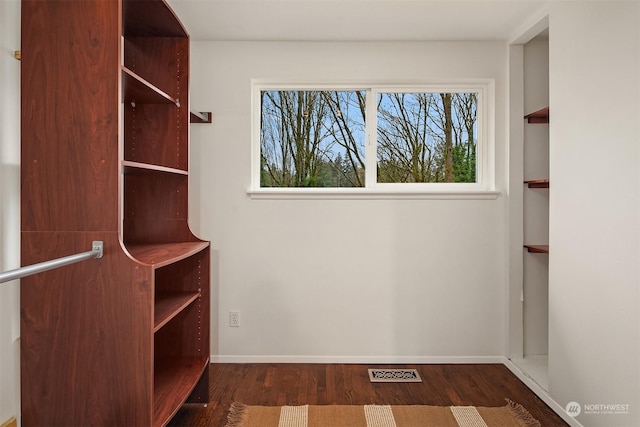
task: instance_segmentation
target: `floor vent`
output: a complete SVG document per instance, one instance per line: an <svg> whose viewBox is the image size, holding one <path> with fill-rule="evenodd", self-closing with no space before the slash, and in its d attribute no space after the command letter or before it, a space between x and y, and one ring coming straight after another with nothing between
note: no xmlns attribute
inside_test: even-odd
<svg viewBox="0 0 640 427"><path fill-rule="evenodd" d="M399 383L414 382L422 382L422 380L416 369L368 369L370 381L373 382Z"/></svg>

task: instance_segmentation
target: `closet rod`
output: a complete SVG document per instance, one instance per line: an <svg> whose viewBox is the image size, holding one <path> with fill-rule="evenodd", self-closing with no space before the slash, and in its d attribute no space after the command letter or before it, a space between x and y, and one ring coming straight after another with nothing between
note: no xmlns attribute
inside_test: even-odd
<svg viewBox="0 0 640 427"><path fill-rule="evenodd" d="M92 241L92 250L43 262L0 273L0 283L6 282L35 274L64 266L86 260L97 258L102 258L103 254L103 241Z"/></svg>

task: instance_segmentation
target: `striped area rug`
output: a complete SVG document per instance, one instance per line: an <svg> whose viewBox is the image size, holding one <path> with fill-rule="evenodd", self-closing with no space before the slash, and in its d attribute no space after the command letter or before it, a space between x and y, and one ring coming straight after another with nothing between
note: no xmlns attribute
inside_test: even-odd
<svg viewBox="0 0 640 427"><path fill-rule="evenodd" d="M408 405L314 405L292 406L251 406L235 403L231 406L226 427L450 427L540 427L540 423L532 417L524 407L507 399L508 404L501 407L447 406Z"/></svg>

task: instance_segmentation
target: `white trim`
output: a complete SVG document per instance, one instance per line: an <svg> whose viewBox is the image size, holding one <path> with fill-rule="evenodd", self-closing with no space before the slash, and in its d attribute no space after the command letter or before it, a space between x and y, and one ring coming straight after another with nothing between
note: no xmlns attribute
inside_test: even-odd
<svg viewBox="0 0 640 427"><path fill-rule="evenodd" d="M495 79L483 79L461 80L453 82L425 83L396 83L390 82L385 84L341 83L340 84L311 82L287 83L252 79L251 87L251 185L247 193L253 198L269 198L273 199L292 198L391 198L398 193L398 198L447 199L497 198L500 193L495 191ZM430 92L434 93L447 92L474 92L478 93L477 114L478 137L477 148L476 183L417 183L413 184L397 183L377 183L377 114L369 114L365 124L365 188L349 188L344 193L342 188L262 188L260 182L260 93L266 90L366 90L366 111L376 111L377 94L395 92Z"/></svg>
<svg viewBox="0 0 640 427"><path fill-rule="evenodd" d="M508 45L519 44L525 44L549 27L550 4L548 3L541 7L538 11L532 14L513 31L512 36L508 38Z"/></svg>
<svg viewBox="0 0 640 427"><path fill-rule="evenodd" d="M372 88L366 91L366 106L365 110L368 118L365 122L365 141L366 145L365 150L365 187L369 189L373 188L373 183L377 183L377 114L369 114L370 111L377 111L377 99Z"/></svg>
<svg viewBox="0 0 640 427"><path fill-rule="evenodd" d="M284 200L288 199L309 200L329 200L333 199L384 200L495 200L503 194L499 191L490 191L456 190L452 189L439 191L419 190L398 190L370 189L362 188L358 189L346 188L261 188L254 190L247 190L247 195L253 199Z"/></svg>
<svg viewBox="0 0 640 427"><path fill-rule="evenodd" d="M321 356L302 355L298 356L288 355L211 355L210 358L211 363L307 363L330 364L497 364L502 364L505 359L503 356L341 356L337 355Z"/></svg>

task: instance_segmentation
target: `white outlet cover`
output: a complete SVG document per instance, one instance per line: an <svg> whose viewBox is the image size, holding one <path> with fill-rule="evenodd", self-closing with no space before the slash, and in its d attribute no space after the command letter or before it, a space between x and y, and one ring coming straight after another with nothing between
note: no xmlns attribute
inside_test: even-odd
<svg viewBox="0 0 640 427"><path fill-rule="evenodd" d="M239 311L235 311L231 310L233 311L229 311L229 327L239 327Z"/></svg>

